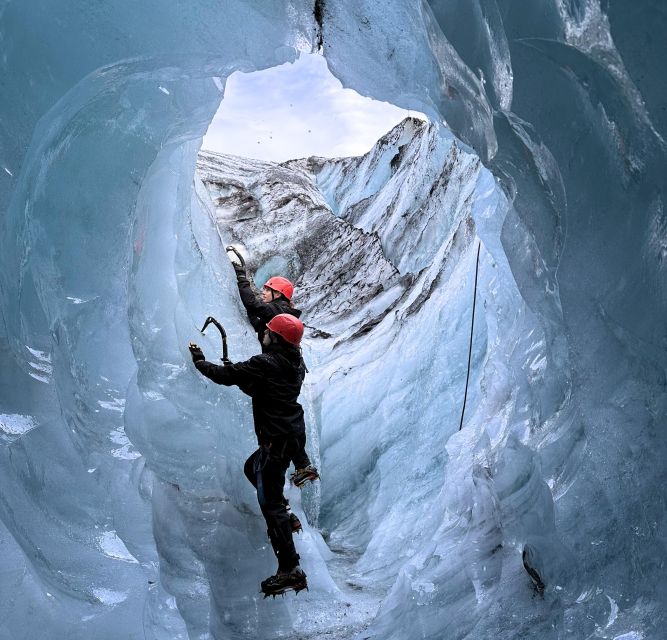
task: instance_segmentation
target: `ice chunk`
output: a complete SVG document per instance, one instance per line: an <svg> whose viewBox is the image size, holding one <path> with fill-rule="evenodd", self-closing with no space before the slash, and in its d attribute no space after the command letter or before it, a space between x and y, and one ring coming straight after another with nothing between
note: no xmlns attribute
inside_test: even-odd
<svg viewBox="0 0 667 640"><path fill-rule="evenodd" d="M109 557L128 562L138 563L137 561L127 549L122 540L120 539L115 531L104 531L99 538L99 545L103 552Z"/></svg>

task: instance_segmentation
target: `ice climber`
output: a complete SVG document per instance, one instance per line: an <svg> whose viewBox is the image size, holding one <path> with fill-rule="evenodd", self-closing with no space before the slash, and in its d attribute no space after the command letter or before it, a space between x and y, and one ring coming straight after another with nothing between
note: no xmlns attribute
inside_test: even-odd
<svg viewBox="0 0 667 640"><path fill-rule="evenodd" d="M267 525L269 538L278 562L278 572L260 583L264 596L281 594L288 590L299 591L307 587L306 575L301 568L293 540L293 531L283 492L286 471L292 458L306 443L304 412L298 400L306 369L299 348L303 332L303 323L292 314L279 314L268 321L262 338L263 352L244 362L219 365L207 361L200 347L192 342L189 347L196 369L215 383L227 386L235 385L252 398L252 409L258 448L245 462L244 473L256 489L259 504Z"/></svg>
<svg viewBox="0 0 667 640"><path fill-rule="evenodd" d="M279 276L272 277L264 284L260 300L255 294L246 271L244 261L239 252L232 246L228 246L226 250L237 276L237 282L240 298L248 316L250 322L257 333L263 352L265 348L262 342L267 323L278 314L289 314L297 318L301 317L301 311L293 306L291 299L294 291L292 283L286 278ZM317 468L313 466L304 448L296 452L293 459L295 471L291 476L291 480L299 489L308 481L314 481L320 477ZM292 514L292 520L296 530L301 528L297 518Z"/></svg>

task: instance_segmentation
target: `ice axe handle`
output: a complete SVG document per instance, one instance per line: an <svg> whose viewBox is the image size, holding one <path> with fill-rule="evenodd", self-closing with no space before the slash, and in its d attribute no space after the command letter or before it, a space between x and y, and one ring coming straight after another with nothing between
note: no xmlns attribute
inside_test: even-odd
<svg viewBox="0 0 667 640"><path fill-rule="evenodd" d="M245 267L245 261L243 257L240 253L234 246L230 245L225 248L226 252L232 252L236 255L239 260L242 267Z"/></svg>
<svg viewBox="0 0 667 640"><path fill-rule="evenodd" d="M232 364L228 357L227 337L224 328L221 323L211 316L208 316L201 330L202 335L205 331L209 324L214 324L219 331L221 335L223 350L223 355L221 359L225 365Z"/></svg>

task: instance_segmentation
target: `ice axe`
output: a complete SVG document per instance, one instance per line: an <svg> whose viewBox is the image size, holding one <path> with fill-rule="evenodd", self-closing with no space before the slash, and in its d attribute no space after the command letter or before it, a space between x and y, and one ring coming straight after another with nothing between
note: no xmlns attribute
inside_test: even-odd
<svg viewBox="0 0 667 640"><path fill-rule="evenodd" d="M243 257L239 251L232 245L230 245L225 248L226 253L227 252L233 252L239 260L241 267L245 267L245 261Z"/></svg>
<svg viewBox="0 0 667 640"><path fill-rule="evenodd" d="M227 336L224 328L221 323L211 316L208 316L201 330L202 335L210 324L214 324L221 334L223 350L223 355L221 359L225 365L232 364L228 357Z"/></svg>

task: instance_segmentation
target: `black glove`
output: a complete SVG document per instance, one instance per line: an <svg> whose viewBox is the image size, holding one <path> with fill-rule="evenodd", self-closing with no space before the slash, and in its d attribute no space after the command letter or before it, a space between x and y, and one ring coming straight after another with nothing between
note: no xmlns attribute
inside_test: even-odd
<svg viewBox="0 0 667 640"><path fill-rule="evenodd" d="M205 357L200 347L196 343L190 342L189 345L189 350L192 357L193 363L205 360Z"/></svg>
<svg viewBox="0 0 667 640"><path fill-rule="evenodd" d="M241 276L242 277L247 278L247 275L245 267L235 262L231 262L237 276L237 278Z"/></svg>

